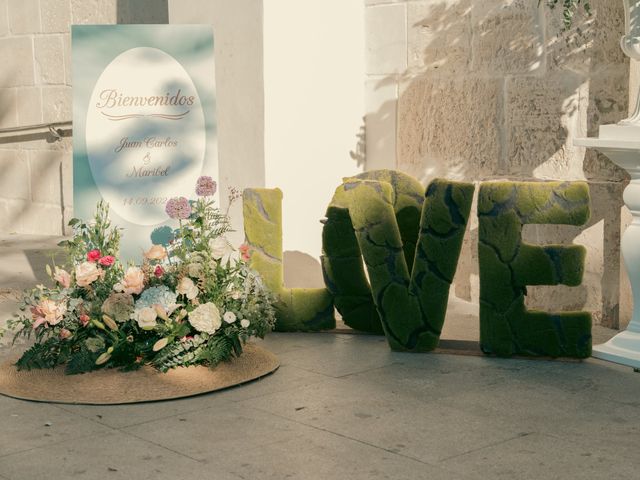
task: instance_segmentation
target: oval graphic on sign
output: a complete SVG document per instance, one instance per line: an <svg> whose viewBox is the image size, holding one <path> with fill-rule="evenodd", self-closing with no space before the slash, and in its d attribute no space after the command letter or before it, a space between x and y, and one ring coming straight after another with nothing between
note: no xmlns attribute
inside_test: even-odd
<svg viewBox="0 0 640 480"><path fill-rule="evenodd" d="M193 81L177 60L162 50L145 46L128 50L119 55L106 67L95 85L88 108L86 127L86 146L89 165L98 190L116 213L129 222L141 225L154 225L168 220L164 209L167 199L177 196L189 196L203 167L205 151L205 127L204 112Z"/></svg>

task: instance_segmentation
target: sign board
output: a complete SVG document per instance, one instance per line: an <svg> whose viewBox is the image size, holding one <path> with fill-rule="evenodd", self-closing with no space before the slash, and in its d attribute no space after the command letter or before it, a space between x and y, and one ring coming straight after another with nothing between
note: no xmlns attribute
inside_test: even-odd
<svg viewBox="0 0 640 480"><path fill-rule="evenodd" d="M195 182L201 174L218 178L215 78L212 27L203 25L74 25L72 29L74 158L74 217L91 219L99 199L109 202L112 223L124 228L121 253L123 259L139 259L152 243L162 243L173 225L164 210L167 199L178 196L195 197Z"/></svg>

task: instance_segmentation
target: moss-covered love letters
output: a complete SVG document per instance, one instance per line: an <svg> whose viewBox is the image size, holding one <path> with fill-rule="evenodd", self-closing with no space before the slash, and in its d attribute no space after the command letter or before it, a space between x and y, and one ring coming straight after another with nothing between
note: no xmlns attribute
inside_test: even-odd
<svg viewBox="0 0 640 480"><path fill-rule="evenodd" d="M335 326L334 305L345 323L355 329L385 335L392 350L422 352L436 349L445 319L449 289L455 273L470 212L474 189L474 184L436 179L425 190L416 179L397 171L379 170L345 179L335 192L324 219L322 265L326 289L288 289L283 286L281 192L277 189L246 189L244 196L245 233L252 250L251 265L260 272L268 285L279 296L277 329L282 331L331 329ZM497 182L480 185L478 204L479 230L481 348L486 352L503 356L515 354L582 357L589 356L591 347L591 316L588 312L556 313L528 311L525 306L526 285L580 285L584 268L585 248L578 246L534 246L521 242L522 225L531 223L583 225L589 218L589 192L585 182Z"/></svg>

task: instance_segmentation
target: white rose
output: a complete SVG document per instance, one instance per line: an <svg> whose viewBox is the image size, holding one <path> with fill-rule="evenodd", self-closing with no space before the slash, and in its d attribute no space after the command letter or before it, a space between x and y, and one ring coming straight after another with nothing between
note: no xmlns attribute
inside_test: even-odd
<svg viewBox="0 0 640 480"><path fill-rule="evenodd" d="M223 236L219 236L209 241L209 247L211 251L212 257L217 260L223 259L225 257L229 257L233 250L228 240Z"/></svg>
<svg viewBox="0 0 640 480"><path fill-rule="evenodd" d="M136 319L139 326L144 329L151 329L156 326L157 313L154 308L150 307L144 307L137 312Z"/></svg>
<svg viewBox="0 0 640 480"><path fill-rule="evenodd" d="M248 328L250 324L250 321L247 319L242 319L240 322L241 327L244 328Z"/></svg>
<svg viewBox="0 0 640 480"><path fill-rule="evenodd" d="M180 278L180 280L176 289L176 292L181 295L185 295L189 300L193 300L198 296L199 292L198 288L195 284L191 279L187 277Z"/></svg>
<svg viewBox="0 0 640 480"><path fill-rule="evenodd" d="M102 275L102 271L95 263L86 261L76 266L75 270L76 282L80 287L87 287L96 280Z"/></svg>
<svg viewBox="0 0 640 480"><path fill-rule="evenodd" d="M231 324L235 322L237 318L234 312L230 311L228 311L223 315L223 319L226 323Z"/></svg>
<svg viewBox="0 0 640 480"><path fill-rule="evenodd" d="M221 327L222 322L219 310L215 304L209 302L198 306L190 313L188 318L190 323L197 331L213 334Z"/></svg>

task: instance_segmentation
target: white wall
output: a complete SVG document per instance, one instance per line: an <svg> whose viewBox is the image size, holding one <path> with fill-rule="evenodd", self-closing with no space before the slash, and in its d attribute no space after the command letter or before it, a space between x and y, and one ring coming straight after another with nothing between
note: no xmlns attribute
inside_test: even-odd
<svg viewBox="0 0 640 480"><path fill-rule="evenodd" d="M264 0L265 177L267 187L280 187L284 194L283 207L284 251L299 251L316 258L321 254L321 220L336 187L341 183L341 178L362 172L363 152L361 133L364 110L364 0Z"/></svg>
<svg viewBox="0 0 640 480"><path fill-rule="evenodd" d="M262 0L169 0L169 23L195 23L213 25L216 69L217 113L218 118L219 182L222 205L226 207L227 187L243 188L264 186L264 106L262 28ZM238 244L243 241L242 214L241 202L237 202L230 212L236 232L230 236L233 243Z"/></svg>

